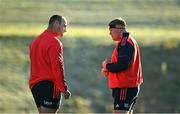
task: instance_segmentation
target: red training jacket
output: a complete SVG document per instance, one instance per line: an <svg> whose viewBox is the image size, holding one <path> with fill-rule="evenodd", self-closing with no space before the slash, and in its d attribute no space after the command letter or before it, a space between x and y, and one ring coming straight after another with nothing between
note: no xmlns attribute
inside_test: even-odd
<svg viewBox="0 0 180 114"><path fill-rule="evenodd" d="M31 90L33 86L33 85L39 82L40 81L46 80L54 82L55 86L62 92L63 92L67 91L67 87L66 83L64 79L64 67L63 50L63 46L61 42L58 38L59 37L61 37L61 35L57 33L55 33L47 29L34 40L32 42L29 47L30 51L30 63L31 65L29 85Z"/></svg>

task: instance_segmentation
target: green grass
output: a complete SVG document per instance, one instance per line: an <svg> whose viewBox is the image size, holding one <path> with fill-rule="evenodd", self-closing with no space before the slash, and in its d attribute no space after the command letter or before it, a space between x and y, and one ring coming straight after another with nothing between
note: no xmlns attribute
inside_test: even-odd
<svg viewBox="0 0 180 114"><path fill-rule="evenodd" d="M101 63L104 58L110 56L113 49L114 45L107 33L106 29L100 28L94 29L97 33L93 35L94 28L70 27L68 32L62 39L64 46L64 53L66 74L69 85L72 92L72 99L63 104L61 112L111 112L112 106L111 101L112 103L110 92L107 86L107 80L102 77L100 71ZM179 82L178 76L179 72L178 69L180 64L178 60L180 54L178 50L180 49L180 42L176 35L178 31L172 30L160 30L159 35L155 30L153 35L157 37L152 37L156 41L149 40L146 36L150 35L150 28L143 29L145 34L138 36L138 33L142 32L138 29L130 28L131 34L136 33L137 39L140 43L142 60L143 72L145 82L142 88L142 92L134 112L179 112L179 97L178 86ZM35 112L36 109L30 92L28 88L29 67L28 44L34 39L35 35L29 31L23 29L22 36L15 32L15 28L14 27L10 33L14 33L9 36L4 31L0 36L0 44L1 50L0 63L1 67L0 72L1 81L0 82L1 87L0 91L3 93L1 97L2 106L0 107L1 112ZM162 32L171 34L172 38L166 37ZM170 99L166 102L169 97L173 97L175 99ZM20 103L14 106L14 102L18 102ZM177 91L175 96L172 91ZM43 30L43 28L35 29L36 30ZM163 64L165 64L166 68L163 68ZM161 107L156 107L157 104ZM156 111L152 111L153 108ZM16 97L12 96L16 95Z"/></svg>
<svg viewBox="0 0 180 114"><path fill-rule="evenodd" d="M64 47L64 52L66 76L70 89L72 92L72 98L64 103L60 112L105 112L112 112L112 100L110 91L107 86L107 79L104 79L101 75L101 63L105 58L110 56L114 47L114 44L110 37L107 25L109 21L119 16L121 16L127 20L128 24L128 29L138 42L141 52L144 81L139 99L134 111L144 113L150 112L152 113L167 112L171 113L180 112L179 83L180 85L179 72L180 63L179 59L180 55L180 33L179 35L180 4L179 0L103 0L37 0L33 0L29 1L25 0L0 0L0 94L0 112L4 113L13 112L17 113L21 112L26 113L30 112L31 113L37 112L31 93L28 87L29 71L29 66L28 45L35 37L45 29L47 25L47 21L52 14L56 13L65 15L69 21L69 25L65 34L62 40Z"/></svg>
<svg viewBox="0 0 180 114"><path fill-rule="evenodd" d="M180 39L179 29L175 28L166 28L160 27L156 28L152 27L138 27L140 28L134 27L129 27L128 29L140 44L144 46L157 45L161 43L164 43L167 47L171 48L172 47L176 47L178 42ZM91 27L73 26L68 26L67 31L68 32L63 35L72 41L75 38L90 38L94 43L95 44L103 43L104 44L112 44L112 42L109 33L108 26L104 27ZM0 35L3 36L32 36L37 35L47 28L46 27L44 24L44 26L40 25L41 26L33 25L26 26L22 25L14 25L16 26L8 25L2 25L1 28ZM109 40L108 38L109 36Z"/></svg>
<svg viewBox="0 0 180 114"><path fill-rule="evenodd" d="M44 23L48 21L49 16L56 13L61 14L66 16L71 24L76 25L88 25L93 26L91 25L100 26L105 25L114 18L121 16L125 18L128 22L130 24L134 26L144 25L149 26L157 26L162 25L167 27L172 26L170 27L180 24L178 20L180 19L179 0L168 0L164 1L160 0L132 0L134 1L128 0L112 0L114 1L106 0L60 0L62 1L54 0L44 0L46 1L38 0L33 0L29 1L25 0L1 0L1 5L0 3L1 8L0 13L4 15L0 17L0 23L22 23L26 24L33 23Z"/></svg>

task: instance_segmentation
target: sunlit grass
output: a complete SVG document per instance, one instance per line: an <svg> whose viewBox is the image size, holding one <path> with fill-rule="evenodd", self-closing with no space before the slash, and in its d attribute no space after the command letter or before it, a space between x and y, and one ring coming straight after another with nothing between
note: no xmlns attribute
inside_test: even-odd
<svg viewBox="0 0 180 114"><path fill-rule="evenodd" d="M45 27L39 25L38 27L38 25L34 26L36 25L18 25L14 24L16 25L11 25L1 24L0 31L0 35L3 36L31 36L38 35Z"/></svg>
<svg viewBox="0 0 180 114"><path fill-rule="evenodd" d="M0 29L0 35L3 36L32 36L37 35L47 28L47 26L39 25L2 25ZM80 26L82 27L69 26L68 28L67 26L67 33L64 34L65 36L70 37L90 37L94 38L91 36L98 37L106 37L108 34L108 28L96 27L84 27Z"/></svg>
<svg viewBox="0 0 180 114"><path fill-rule="evenodd" d="M142 45L154 45L158 44L163 43L174 42L179 41L180 39L179 29L173 28L168 29L166 28L161 27L157 28L147 27L129 27L129 29L128 29L133 37L139 41ZM112 41L109 34L108 27L92 27L84 26L86 27L80 26L70 26L67 28L67 32L64 35L64 37L68 37L68 39L72 39L71 40L75 38L86 38L90 39L98 44L100 43L111 44L112 42ZM2 36L36 36L46 29L46 26L39 25L31 25L27 26L23 25L14 25L16 26L8 25L4 25L1 27L0 34Z"/></svg>

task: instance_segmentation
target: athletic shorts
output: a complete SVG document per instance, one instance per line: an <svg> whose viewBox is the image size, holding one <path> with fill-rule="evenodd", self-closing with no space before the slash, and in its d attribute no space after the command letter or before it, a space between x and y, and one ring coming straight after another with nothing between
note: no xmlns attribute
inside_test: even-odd
<svg viewBox="0 0 180 114"><path fill-rule="evenodd" d="M58 109L59 108L61 95L60 91L55 87L53 82L49 81L41 81L39 82L32 87L31 91L37 107L39 108L41 106L48 108Z"/></svg>
<svg viewBox="0 0 180 114"><path fill-rule="evenodd" d="M140 88L141 87L135 87L131 88L113 88L112 91L112 96L114 99L114 110L123 110L128 111L132 110L135 104L138 97L139 92Z"/></svg>

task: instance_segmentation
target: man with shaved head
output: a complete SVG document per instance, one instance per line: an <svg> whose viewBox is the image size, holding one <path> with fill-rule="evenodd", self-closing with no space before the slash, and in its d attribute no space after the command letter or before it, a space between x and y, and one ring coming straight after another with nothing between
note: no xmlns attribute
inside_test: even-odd
<svg viewBox="0 0 180 114"><path fill-rule="evenodd" d="M61 94L63 94L65 99L69 99L69 98L71 94L68 88L67 84L65 80L64 66L63 51L63 46L60 40L60 39L66 31L67 21L65 17L63 16L58 15L54 15L50 17L48 27L45 31L35 38L31 43L29 47L30 51L30 64L31 64L29 85L35 102L38 109L39 113L55 113L57 112L60 105L61 99Z"/></svg>

